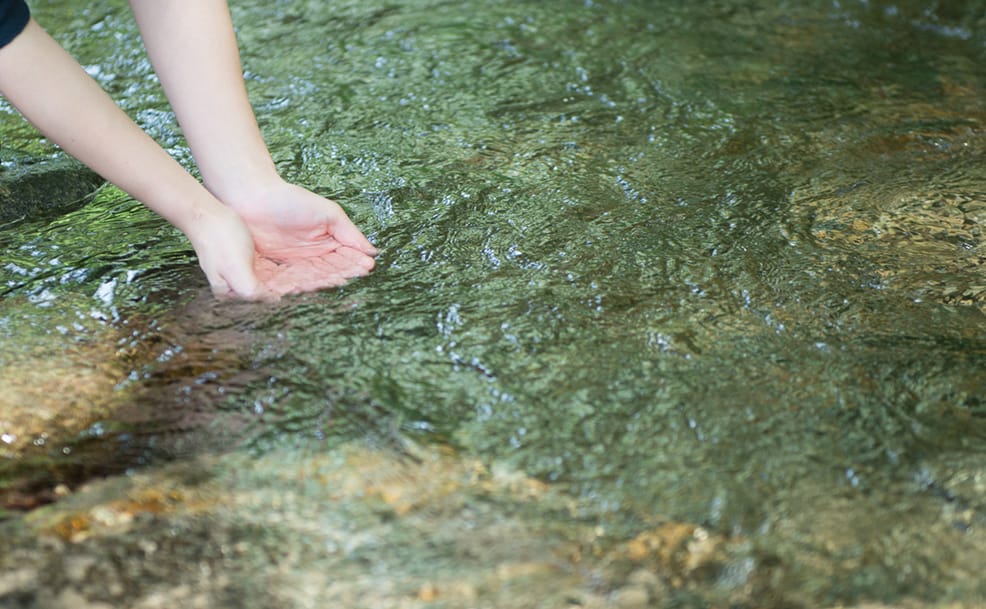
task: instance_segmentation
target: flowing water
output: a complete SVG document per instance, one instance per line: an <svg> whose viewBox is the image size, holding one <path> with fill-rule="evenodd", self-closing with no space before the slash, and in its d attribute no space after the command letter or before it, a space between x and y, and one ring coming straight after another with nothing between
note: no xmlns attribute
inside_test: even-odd
<svg viewBox="0 0 986 609"><path fill-rule="evenodd" d="M24 218L0 226L1 498L0 607L668 607L983 606L986 594L986 239L986 7L980 2L551 0L240 1L232 3L252 101L281 173L341 202L382 251L374 274L334 291L292 297L273 305L213 302L187 242L167 224L109 185L70 214ZM35 7L35 14L140 124L191 169L191 159L140 45L131 17L120 2L54 0ZM0 106L2 146L42 156L54 152L6 106Z"/></svg>

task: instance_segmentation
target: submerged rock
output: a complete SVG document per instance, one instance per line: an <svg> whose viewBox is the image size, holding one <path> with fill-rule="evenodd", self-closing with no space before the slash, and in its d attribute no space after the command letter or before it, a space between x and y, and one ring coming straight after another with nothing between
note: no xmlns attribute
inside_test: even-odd
<svg viewBox="0 0 986 609"><path fill-rule="evenodd" d="M198 442L197 431L210 425L216 413L198 406L215 392L208 379L223 377L212 368L242 368L242 348L235 346L237 335L218 331L213 342L203 339L178 346L161 338L160 319L145 320L130 318L116 326L85 308L95 301L83 295L64 295L49 306L36 307L29 298L7 297L4 315L0 315L0 339L5 347L0 353L0 419L0 520L72 495L77 487L91 479L114 474L149 463L153 458L167 459ZM150 395L132 379L156 374L158 394ZM200 349L210 352L208 362L187 363L185 350L193 352ZM222 445L221 434L211 433L203 442L216 449ZM173 399L176 395L183 398L183 405L168 404L167 408L156 407L157 400ZM233 430L242 424L227 416L224 429Z"/></svg>
<svg viewBox="0 0 986 609"><path fill-rule="evenodd" d="M102 178L73 159L65 156L39 157L0 148L0 222L7 222L21 218L37 217L50 213L64 212L80 207L105 182Z"/></svg>
<svg viewBox="0 0 986 609"><path fill-rule="evenodd" d="M623 542L593 522L572 518L573 500L559 488L443 447L408 444L396 451L355 443L327 447L314 443L304 448L278 449L261 456L240 452L210 456L89 483L61 502L0 525L0 536L12 543L0 559L0 606L46 607L85 606L252 608L285 607L509 607L513 609L552 607L620 608L724 606L753 608L809 606L778 594L777 582L731 581L726 564L752 560L744 539L711 532L696 524L669 521ZM973 607L903 599L900 607Z"/></svg>
<svg viewBox="0 0 986 609"><path fill-rule="evenodd" d="M259 457L236 453L188 462L90 483L60 503L33 512L0 529L18 552L0 555L0 571L11 575L0 579L0 604L22 598L26 607L53 605L57 599L71 598L83 603L138 607L203 606L223 608L335 606L416 607L437 603L449 607L494 606L526 607L563 606L566 599L594 597L596 574L566 559L565 539L545 516L564 510L566 500L554 490L521 475L509 475L446 449L409 446L401 453L353 445L296 452L278 451ZM119 557L119 562L100 559L107 555Z"/></svg>

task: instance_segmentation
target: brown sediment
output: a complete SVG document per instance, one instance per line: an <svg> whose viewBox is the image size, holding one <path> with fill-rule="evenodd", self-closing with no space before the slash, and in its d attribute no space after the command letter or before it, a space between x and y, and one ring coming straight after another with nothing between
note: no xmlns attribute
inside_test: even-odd
<svg viewBox="0 0 986 609"><path fill-rule="evenodd" d="M159 331L160 322L131 318L120 324L88 323L81 330L62 327L61 333L37 332L31 324L8 330L9 348L0 353L0 480L0 520L6 512L27 511L59 500L86 481L124 471L149 461L148 445L154 444L158 459L177 451L187 451L204 442L220 448L245 422L231 415L222 438L213 436L197 443L191 439L195 432L209 425L216 417L215 401L226 379L224 370L244 370L242 340L223 332L189 341L163 362L161 355L173 346ZM254 371L236 372L239 383Z"/></svg>

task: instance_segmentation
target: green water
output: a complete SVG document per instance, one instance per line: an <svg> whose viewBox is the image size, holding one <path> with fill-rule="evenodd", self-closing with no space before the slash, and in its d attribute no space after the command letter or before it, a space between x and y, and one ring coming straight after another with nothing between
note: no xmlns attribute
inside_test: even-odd
<svg viewBox="0 0 986 609"><path fill-rule="evenodd" d="M274 579L278 553L302 556L299 563L364 578L380 589L494 568L512 553L540 555L518 540L530 535L553 548L574 544L595 555L558 568L577 583L514 582L514 592L479 584L471 601L437 595L438 606L590 606L564 591L574 587L618 606L630 571L651 570L668 588L650 606L818 607L869 602L970 606L986 602L986 468L986 69L986 13L981 3L566 1L244 2L233 6L250 94L281 173L341 202L382 251L375 273L341 289L265 305L213 303L187 243L166 223L108 186L82 209L57 218L29 218L0 227L0 365L42 361L64 351L112 360L97 426L53 430L42 446L4 455L0 485L39 488L114 472L153 476L159 468L208 468L233 496L248 492L281 519L256 523L235 507L210 514L212 526L182 512L155 528L70 545L72 556L123 559L143 534L161 548L155 560L183 565L170 575L119 567L120 591L87 597L151 607L149 589L200 589L215 607L322 606L292 579ZM551 489L541 502L523 501L501 489L452 493L451 505L478 513L475 531L433 505L431 529L397 511L388 542L338 557L310 540L383 518L366 506L339 507L329 492L296 488L279 475L357 443L401 461L412 447L450 447L454 454L541 481ZM38 6L35 13L139 122L189 167L192 162L146 60L125 5L63 0ZM660 559L613 558L628 541L670 522L693 523L718 541L716 558L696 569ZM12 545L35 571L0 591L11 606L44 606L39 581L63 564L21 512L10 511L2 526ZM230 581L220 594L189 574L212 553L211 527L265 550L208 562ZM3 146L46 155L51 149L5 107L0 107ZM374 606L403 606L383 592ZM168 526L184 541L164 544Z"/></svg>

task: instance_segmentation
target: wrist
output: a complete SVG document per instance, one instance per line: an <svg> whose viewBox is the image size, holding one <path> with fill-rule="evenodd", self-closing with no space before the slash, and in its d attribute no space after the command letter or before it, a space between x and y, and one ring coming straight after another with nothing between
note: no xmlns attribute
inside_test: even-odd
<svg viewBox="0 0 986 609"><path fill-rule="evenodd" d="M215 238L215 227L239 222L236 212L222 203L203 189L199 196L186 198L181 204L168 207L159 212L188 238L194 248L198 251L202 245Z"/></svg>
<svg viewBox="0 0 986 609"><path fill-rule="evenodd" d="M253 167L248 169L239 167L234 171L226 172L218 176L203 176L203 183L212 195L226 205L234 209L238 209L249 205L251 201L263 199L266 194L282 186L284 183L271 162L270 167Z"/></svg>

